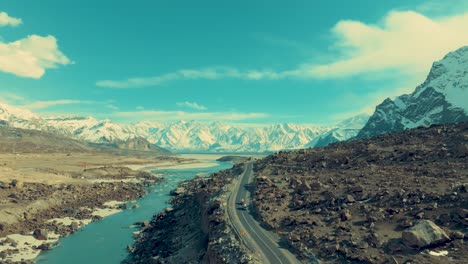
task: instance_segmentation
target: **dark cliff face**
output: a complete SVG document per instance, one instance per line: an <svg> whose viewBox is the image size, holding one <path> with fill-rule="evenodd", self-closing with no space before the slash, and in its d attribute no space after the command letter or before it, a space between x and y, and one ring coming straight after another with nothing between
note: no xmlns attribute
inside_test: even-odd
<svg viewBox="0 0 468 264"><path fill-rule="evenodd" d="M468 47L464 47L454 52L450 53L440 61L434 63L428 76L425 82L416 88L414 92L408 95L404 95L397 97L394 101L388 98L375 108L376 110L367 123L357 136L357 138L369 137L388 132L401 131L407 129L434 124L454 123L468 121L468 97L465 101L460 97L467 97L468 93Z"/></svg>

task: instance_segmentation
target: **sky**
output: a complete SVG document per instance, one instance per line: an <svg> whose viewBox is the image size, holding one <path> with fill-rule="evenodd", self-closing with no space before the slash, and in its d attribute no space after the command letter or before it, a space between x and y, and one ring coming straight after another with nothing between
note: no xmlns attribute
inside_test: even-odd
<svg viewBox="0 0 468 264"><path fill-rule="evenodd" d="M376 106L386 98L412 92L426 77L433 62L442 58L445 54L468 44L468 1L395 0L391 1L359 0L295 1L264 1L246 0L230 1L208 0L189 1L145 0L124 1L116 0L87 0L73 1L51 0L0 0L0 101L29 109L44 116L71 115L86 115L128 123L145 120L160 122L179 120L217 121L247 124L292 123L328 125L358 114L373 112Z"/></svg>

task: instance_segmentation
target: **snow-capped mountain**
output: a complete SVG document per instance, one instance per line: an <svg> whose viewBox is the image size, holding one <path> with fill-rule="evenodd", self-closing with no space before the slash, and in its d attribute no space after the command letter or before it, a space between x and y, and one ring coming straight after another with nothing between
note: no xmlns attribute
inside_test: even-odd
<svg viewBox="0 0 468 264"><path fill-rule="evenodd" d="M76 139L96 143L109 143L118 140L124 141L130 139L140 136L131 125L127 125L114 123L109 120L98 120L92 117L55 117L46 119L44 120L63 134L68 135Z"/></svg>
<svg viewBox="0 0 468 264"><path fill-rule="evenodd" d="M98 120L92 117L79 117L73 116L65 117L43 118L27 110L7 105L0 104L0 124L28 129L45 130L83 141L95 143L112 143L123 142L139 138L145 139L150 143L169 150L183 152L260 152L313 147L323 135L330 134L330 131L353 131L349 133L331 133L336 137L335 140L346 140L355 135L354 130L363 126L362 117L356 117L332 127L327 127L307 125L285 124L279 124L259 126L247 126L217 122L207 123L192 121L179 121L170 123L142 122L134 124L120 124L107 120Z"/></svg>
<svg viewBox="0 0 468 264"><path fill-rule="evenodd" d="M434 63L425 82L416 88L413 93L399 96L395 100L387 99L377 106L375 111L367 123L357 136L359 138L368 137L386 132L399 131L412 128L434 124L468 121L468 47L463 47L447 55L441 60Z"/></svg>
<svg viewBox="0 0 468 264"><path fill-rule="evenodd" d="M283 124L269 125L261 127L247 127L239 126L217 122L209 123L202 123L194 121L179 121L174 123L170 123L163 126L159 124L155 127L146 127L145 133L149 141L164 148L181 151L199 151L222 152L253 152L274 151L284 149L291 149L303 147L316 137L329 130L328 128L296 125L292 124ZM139 127L141 125L136 123L135 127Z"/></svg>
<svg viewBox="0 0 468 264"><path fill-rule="evenodd" d="M25 129L35 130L50 131L48 132L54 131L54 128L47 123L46 121L39 116L26 109L21 108L2 103L0 103L0 125Z"/></svg>
<svg viewBox="0 0 468 264"><path fill-rule="evenodd" d="M369 115L365 114L361 114L356 116L355 116L345 120L338 124L336 128L334 128L319 137L315 142L311 142L308 146L313 147L323 147L328 145L332 143L344 141L356 137L361 129L362 129L369 119Z"/></svg>

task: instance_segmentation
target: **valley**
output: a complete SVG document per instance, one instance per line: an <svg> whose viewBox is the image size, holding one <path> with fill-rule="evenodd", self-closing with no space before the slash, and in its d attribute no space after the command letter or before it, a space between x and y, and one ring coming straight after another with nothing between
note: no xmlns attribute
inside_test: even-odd
<svg viewBox="0 0 468 264"><path fill-rule="evenodd" d="M3 1L0 10L0 264L398 264L468 264L468 33L468 2L463 0L325 1L139 1L91 0L71 1L45 0L33 1Z"/></svg>

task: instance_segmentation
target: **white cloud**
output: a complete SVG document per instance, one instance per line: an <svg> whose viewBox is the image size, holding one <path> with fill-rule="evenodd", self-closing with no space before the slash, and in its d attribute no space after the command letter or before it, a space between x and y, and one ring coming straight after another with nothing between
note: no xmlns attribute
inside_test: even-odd
<svg viewBox="0 0 468 264"><path fill-rule="evenodd" d="M22 106L28 109L33 110L38 110L60 105L81 104L102 104L102 102L89 101L77 100L62 99L60 100L40 101L33 102Z"/></svg>
<svg viewBox="0 0 468 264"><path fill-rule="evenodd" d="M265 113L251 113L229 112L203 112L193 113L181 111L173 111L151 110L145 111L119 112L114 113L115 116L121 118L126 118L134 120L152 120L150 119L161 121L187 120L208 121L236 121L254 119L260 119L268 117L269 115Z"/></svg>
<svg viewBox="0 0 468 264"><path fill-rule="evenodd" d="M106 106L107 108L115 111L119 110L119 107L113 104L107 104Z"/></svg>
<svg viewBox="0 0 468 264"><path fill-rule="evenodd" d="M341 56L330 63L319 65L307 65L300 69L301 75L322 78L346 77L358 74L369 73L390 70L396 70L406 74L417 75L426 74L433 62L440 59L446 54L468 44L468 36L465 32L468 27L468 13L436 19L432 19L418 13L409 11L395 11L388 14L379 25L366 24L358 21L349 20L339 21L331 31L337 39L333 46Z"/></svg>
<svg viewBox="0 0 468 264"><path fill-rule="evenodd" d="M44 74L46 69L55 68L59 65L66 65L72 63L58 48L56 38L50 35L46 37L36 35L32 35L25 38L9 43L0 42L0 71L14 74L18 76L38 79Z"/></svg>
<svg viewBox="0 0 468 264"><path fill-rule="evenodd" d="M183 102L179 102L175 104L180 107L185 107L197 110L207 110L207 107L206 107L195 102L192 102L187 101Z"/></svg>
<svg viewBox="0 0 468 264"><path fill-rule="evenodd" d="M59 99L61 100L38 101L21 105L21 106L30 110L39 110L48 108L61 105L70 105L74 104L81 105L100 105L112 110L117 110L119 109L116 105L112 104L112 100L104 101L79 100L63 99Z"/></svg>
<svg viewBox="0 0 468 264"><path fill-rule="evenodd" d="M291 69L282 71L268 70L248 70L244 71L230 67L219 67L199 69L188 69L151 77L131 78L124 80L111 80L99 81L95 84L100 87L119 88L125 88L155 86L161 85L167 82L178 80L197 79L213 80L225 78L231 78L249 80L275 80L287 78L314 79L351 77L355 75L364 74L371 76L376 76L376 74L394 72L406 74L420 81L426 75L434 61L439 60L446 54L468 44L468 36L465 32L468 27L468 13L433 19L416 12L408 11L392 11L385 16L380 24L367 24L359 21L349 20L339 21L331 31L336 40L332 45L335 54L329 63L317 64L306 63Z"/></svg>
<svg viewBox="0 0 468 264"><path fill-rule="evenodd" d="M5 103L18 102L22 102L26 99L24 97L15 93L10 92L6 91L0 91L0 101Z"/></svg>
<svg viewBox="0 0 468 264"><path fill-rule="evenodd" d="M21 24L22 24L22 20L18 18L11 17L5 12L0 12L0 27L5 26L17 26Z"/></svg>
<svg viewBox="0 0 468 264"><path fill-rule="evenodd" d="M124 80L104 80L96 82L96 85L100 87L115 88L130 88L139 87L158 86L171 81L182 80L193 80L197 79L212 80L227 78L244 79L248 80L271 79L276 79L283 78L282 73L278 73L270 70L257 70L241 71L237 69L229 67L212 67L214 68L192 69L185 69L170 73L149 77L131 78Z"/></svg>
<svg viewBox="0 0 468 264"><path fill-rule="evenodd" d="M446 16L449 14L458 14L464 10L468 10L468 2L465 0L452 0L448 1L432 0L426 0L419 5L415 7L415 10L422 13L440 16ZM413 3L407 3L411 5Z"/></svg>

